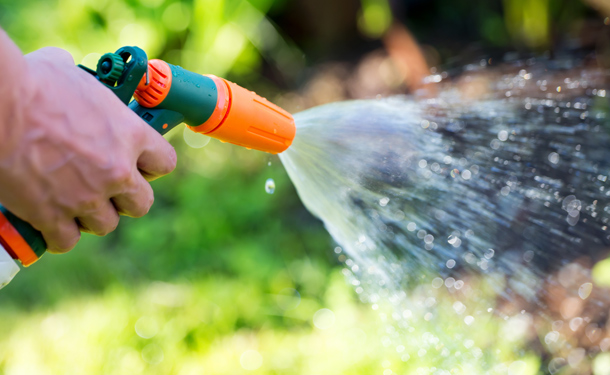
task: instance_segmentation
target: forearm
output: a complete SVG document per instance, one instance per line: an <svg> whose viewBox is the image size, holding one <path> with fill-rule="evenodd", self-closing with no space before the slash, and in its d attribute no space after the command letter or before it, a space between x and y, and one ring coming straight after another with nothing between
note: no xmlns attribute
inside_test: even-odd
<svg viewBox="0 0 610 375"><path fill-rule="evenodd" d="M23 110L26 106L22 104L30 100L27 88L29 86L27 82L27 65L24 57L19 49L4 31L0 28L0 66L0 70L2 77L0 81L0 164L9 155L10 155L21 136L23 131Z"/></svg>

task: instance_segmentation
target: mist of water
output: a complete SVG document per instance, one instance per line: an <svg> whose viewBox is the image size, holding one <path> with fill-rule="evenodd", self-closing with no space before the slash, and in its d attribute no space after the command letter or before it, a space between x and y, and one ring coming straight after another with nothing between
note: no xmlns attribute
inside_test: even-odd
<svg viewBox="0 0 610 375"><path fill-rule="evenodd" d="M591 281L591 266L608 255L610 236L607 226L610 219L610 130L605 73L568 63L527 61L503 71L486 69L466 74L451 84L438 86L439 93L432 98L401 97L333 103L296 114L297 136L292 147L280 156L305 206L320 219L340 247L336 250L345 264L344 273L362 300L379 310L388 327L382 343L400 354L403 361L415 361L434 373L506 373L511 365L506 352L517 358L532 350L545 358L544 372L556 373L562 368L578 371L588 364L586 355L610 349L610 334L606 329L610 293L599 288Z"/></svg>

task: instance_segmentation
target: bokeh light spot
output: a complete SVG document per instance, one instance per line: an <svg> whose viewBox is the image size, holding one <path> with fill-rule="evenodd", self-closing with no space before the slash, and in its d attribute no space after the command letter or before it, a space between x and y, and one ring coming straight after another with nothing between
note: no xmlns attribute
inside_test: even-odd
<svg viewBox="0 0 610 375"><path fill-rule="evenodd" d="M152 365L156 365L161 363L164 359L164 353L162 349L159 345L153 343L148 345L142 349L142 359L147 363Z"/></svg>
<svg viewBox="0 0 610 375"><path fill-rule="evenodd" d="M240 361L241 367L246 370L253 371L258 369L262 366L263 362L263 357L258 351L254 350L248 350L241 354Z"/></svg>
<svg viewBox="0 0 610 375"><path fill-rule="evenodd" d="M147 316L143 316L136 322L135 326L135 330L137 335L145 339L149 339L153 337L158 333L159 329L158 323L155 318Z"/></svg>
<svg viewBox="0 0 610 375"><path fill-rule="evenodd" d="M203 134L197 133L191 130L187 127L185 127L183 135L186 144L193 148L202 148L209 144L211 138Z"/></svg>
<svg viewBox="0 0 610 375"><path fill-rule="evenodd" d="M335 314L330 309L324 308L319 310L314 314L313 319L314 326L319 329L324 330L329 328L333 326L335 322Z"/></svg>

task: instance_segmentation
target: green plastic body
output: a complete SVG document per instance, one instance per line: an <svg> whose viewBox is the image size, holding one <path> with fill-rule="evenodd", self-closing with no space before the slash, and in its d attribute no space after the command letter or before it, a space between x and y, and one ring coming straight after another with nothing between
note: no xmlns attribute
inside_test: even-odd
<svg viewBox="0 0 610 375"><path fill-rule="evenodd" d="M170 109L184 114L184 118L183 122L191 126L197 126L202 124L210 118L216 107L218 99L218 93L216 84L211 78L185 70L181 67L168 64L172 72L172 81L171 88L165 100L158 105L157 108L164 109Z"/></svg>
<svg viewBox="0 0 610 375"><path fill-rule="evenodd" d="M214 80L208 77L188 71L178 66L167 64L170 68L172 76L171 87L165 99L155 107L151 108L143 107L134 100L128 106L159 133L164 134L170 130L176 125L183 122L191 126L197 126L206 122L212 115L216 107L218 99L218 91Z"/></svg>
<svg viewBox="0 0 610 375"><path fill-rule="evenodd" d="M39 258L45 253L47 248L44 240L41 234L28 223L22 220L14 215L4 207L0 204L0 211L6 218L11 224L20 234L26 241L30 246L35 253Z"/></svg>
<svg viewBox="0 0 610 375"><path fill-rule="evenodd" d="M81 65L78 66L93 75L108 88L123 102L159 133L164 134L183 122L195 126L203 123L210 117L214 110L218 96L216 86L213 80L207 77L187 71L180 67L171 65L172 75L172 85L170 91L164 101L155 108L146 108L140 105L134 100L130 101L141 80L147 72L148 66L148 60L144 51L137 47L124 47L111 54L102 56L95 71ZM47 247L42 235L28 223L17 217L0 205L0 210L30 246L39 258L46 252ZM118 77L116 73L119 67L122 72Z"/></svg>

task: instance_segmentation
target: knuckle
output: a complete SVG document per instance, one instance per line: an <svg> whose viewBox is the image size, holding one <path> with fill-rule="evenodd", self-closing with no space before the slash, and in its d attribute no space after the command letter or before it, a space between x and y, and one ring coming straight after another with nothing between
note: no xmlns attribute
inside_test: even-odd
<svg viewBox="0 0 610 375"><path fill-rule="evenodd" d="M59 254L66 253L73 249L79 241L81 236L79 232L78 234L74 235L55 235L51 234L47 240L48 246L48 251L52 253ZM45 235L45 239L47 238Z"/></svg>
<svg viewBox="0 0 610 375"><path fill-rule="evenodd" d="M99 214L82 219L78 220L80 227L82 231L88 233L98 236L105 236L114 231L117 227L119 223L119 216L117 212L113 211L114 212L107 212L103 214Z"/></svg>
<svg viewBox="0 0 610 375"><path fill-rule="evenodd" d="M77 212L74 214L79 214L93 212L98 211L102 205L102 201L100 199L92 198L87 198L89 199L85 199L81 200L77 206Z"/></svg>
<svg viewBox="0 0 610 375"><path fill-rule="evenodd" d="M131 136L134 141L140 144L147 142L148 136L147 131L148 133L149 129L147 129L148 125L142 120L139 117L133 116L133 121L131 121L132 126L127 127L129 130Z"/></svg>
<svg viewBox="0 0 610 375"><path fill-rule="evenodd" d="M165 156L156 168L156 173L157 177L163 176L171 173L176 168L177 160L177 155L175 150L170 144L165 152Z"/></svg>
<svg viewBox="0 0 610 375"><path fill-rule="evenodd" d="M38 230L43 231L48 229L53 226L51 225L56 222L56 215L53 215L51 210L47 209L41 209L36 211L28 218L26 218L28 222Z"/></svg>
<svg viewBox="0 0 610 375"><path fill-rule="evenodd" d="M177 164L177 154L174 148L170 146L170 148L168 158L167 169L164 171L166 175L167 174L171 173L176 168Z"/></svg>
<svg viewBox="0 0 610 375"><path fill-rule="evenodd" d="M116 165L113 169L111 176L111 182L116 185L123 186L127 186L131 183L133 178L133 174L132 167L126 162L121 162Z"/></svg>
<svg viewBox="0 0 610 375"><path fill-rule="evenodd" d="M128 142L135 146L147 144L148 140L148 131L152 130L146 123L131 111L129 111L123 123L127 124L127 126L124 126L123 135Z"/></svg>
<svg viewBox="0 0 610 375"><path fill-rule="evenodd" d="M67 238L64 244L64 248L68 251L72 250L77 244L79 241L81 237L80 232L79 234L75 236L71 236L70 238Z"/></svg>
<svg viewBox="0 0 610 375"><path fill-rule="evenodd" d="M149 213L150 210L154 202L154 196L151 192L147 192L146 195L145 199L142 199L142 203L136 207L133 213L133 217L139 218L144 216Z"/></svg>
<svg viewBox="0 0 610 375"><path fill-rule="evenodd" d="M63 49L55 47L45 47L40 49L40 52L45 54L45 56L51 57L55 60L60 61L64 63L74 65L74 60L72 55L67 51Z"/></svg>
<svg viewBox="0 0 610 375"><path fill-rule="evenodd" d="M118 225L118 220L114 220L112 221L107 223L103 226L98 229L94 234L98 236L105 236L116 230L116 229Z"/></svg>
<svg viewBox="0 0 610 375"><path fill-rule="evenodd" d="M149 212L153 205L155 200L153 193L151 192L148 197L146 204L146 210L145 214L147 214Z"/></svg>

